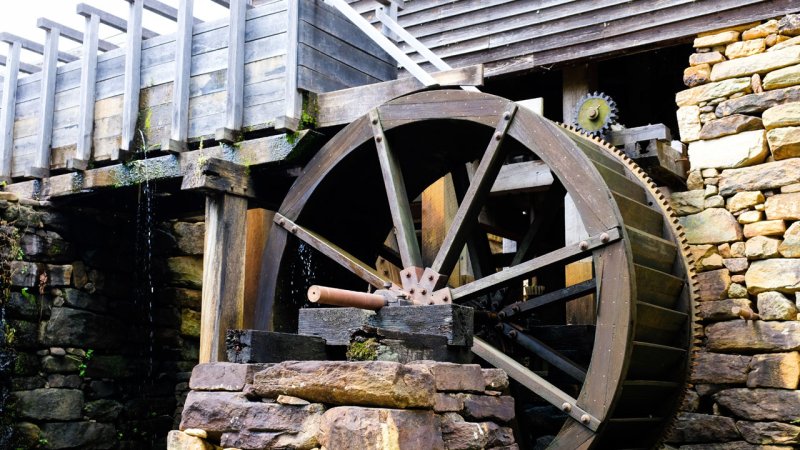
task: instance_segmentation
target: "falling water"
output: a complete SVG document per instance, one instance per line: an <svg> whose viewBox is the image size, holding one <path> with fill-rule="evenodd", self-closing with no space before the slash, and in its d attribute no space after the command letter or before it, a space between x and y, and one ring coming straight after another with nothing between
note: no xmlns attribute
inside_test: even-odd
<svg viewBox="0 0 800 450"><path fill-rule="evenodd" d="M147 146L144 134L140 129L139 131L141 138L141 152L143 156L142 172L142 182L140 186L136 220L136 272L137 276L136 291L136 301L139 306L148 305L146 310L148 329L148 353L147 379L152 381L154 369L154 335L155 331L154 320L154 285L152 277L152 263L154 220L154 188L151 184L149 170L147 162Z"/></svg>

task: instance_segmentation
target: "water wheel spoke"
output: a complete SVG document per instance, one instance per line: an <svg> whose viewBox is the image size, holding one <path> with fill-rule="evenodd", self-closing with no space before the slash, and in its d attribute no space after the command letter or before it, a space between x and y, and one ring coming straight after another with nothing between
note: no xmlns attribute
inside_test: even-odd
<svg viewBox="0 0 800 450"><path fill-rule="evenodd" d="M517 110L517 106L512 103L507 108L500 119L493 135L454 217L453 221L430 268L436 273L446 275L451 273L468 236L477 222L477 218L503 164L502 142Z"/></svg>
<svg viewBox="0 0 800 450"><path fill-rule="evenodd" d="M563 372L579 382L583 383L586 377L586 369L580 366L568 358L558 352L543 342L525 333L522 327L505 323L502 323L502 333L517 344Z"/></svg>
<svg viewBox="0 0 800 450"><path fill-rule="evenodd" d="M617 241L621 238L619 228L612 228L603 233L592 236L581 242L563 247L501 271L452 290L452 301L463 301L496 289L530 276L534 272L542 268L556 263L567 264L584 257L595 249Z"/></svg>
<svg viewBox="0 0 800 450"><path fill-rule="evenodd" d="M546 401L560 409L592 431L596 431L600 424L600 419L591 415L577 404L577 400L501 351L478 337L474 337L472 351L478 356L495 367L502 369L513 379Z"/></svg>
<svg viewBox="0 0 800 450"><path fill-rule="evenodd" d="M496 267L492 259L492 254L487 234L480 226L473 228L466 242L467 251L474 278L479 279L496 272ZM473 163L468 163L453 170L452 175L456 199L461 203L470 185L469 166L473 166Z"/></svg>
<svg viewBox="0 0 800 450"><path fill-rule="evenodd" d="M293 222L279 213L276 213L274 221L279 225L287 230L299 239L326 256L355 275L359 277L374 287L383 289L386 283L391 283L389 278L381 276L377 271L354 256L321 236Z"/></svg>
<svg viewBox="0 0 800 450"><path fill-rule="evenodd" d="M397 156L392 150L386 138L377 109L370 111L370 118L388 202L403 268L422 266L422 259L419 244L417 240L413 219L404 181Z"/></svg>
<svg viewBox="0 0 800 450"><path fill-rule="evenodd" d="M579 298L589 294L595 293L597 284L595 278L573 285L569 286L538 296L532 298L526 301L516 302L504 308L498 313L502 319L507 319L513 317L523 317L531 313L540 307L558 302L565 302Z"/></svg>

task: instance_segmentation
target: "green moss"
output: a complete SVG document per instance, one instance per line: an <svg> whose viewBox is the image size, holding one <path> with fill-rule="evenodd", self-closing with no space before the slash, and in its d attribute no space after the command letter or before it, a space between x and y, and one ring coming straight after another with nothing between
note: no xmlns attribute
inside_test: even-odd
<svg viewBox="0 0 800 450"><path fill-rule="evenodd" d="M377 353L379 345L375 338L369 338L361 342L353 342L349 345L346 356L349 361L373 361L377 359Z"/></svg>

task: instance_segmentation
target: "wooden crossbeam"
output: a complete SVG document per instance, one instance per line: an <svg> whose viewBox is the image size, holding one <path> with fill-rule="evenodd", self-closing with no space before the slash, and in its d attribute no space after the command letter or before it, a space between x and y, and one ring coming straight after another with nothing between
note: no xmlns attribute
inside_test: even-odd
<svg viewBox="0 0 800 450"><path fill-rule="evenodd" d="M78 43L83 43L84 39L84 33L59 23L43 17L37 19L37 27L38 27L47 31L54 29L58 29L60 31L60 35L68 39ZM97 48L100 50L105 52L119 48L118 46L110 42L103 40L98 40Z"/></svg>
<svg viewBox="0 0 800 450"><path fill-rule="evenodd" d="M45 46L25 38L6 32L2 32L0 35L0 41L8 43L19 42L22 49L30 51L41 55L45 55ZM72 62L80 59L76 56L65 52L59 51L57 53L57 60L64 62Z"/></svg>
<svg viewBox="0 0 800 450"><path fill-rule="evenodd" d="M254 183L246 166L238 164L217 158L204 158L198 160L186 169L182 182L181 189L199 191L209 194L220 193L254 199L255 193Z"/></svg>
<svg viewBox="0 0 800 450"><path fill-rule="evenodd" d="M128 33L128 25L127 21L107 12L84 3L81 3L76 6L76 13L87 17L91 15L96 15L100 18L100 23L120 31ZM142 27L141 32L141 36L145 39L149 39L159 35L157 33Z"/></svg>
<svg viewBox="0 0 800 450"><path fill-rule="evenodd" d="M179 23L180 12L181 6L177 9L158 0L145 0L144 4L144 8L160 16ZM193 24L199 24L204 22L197 18L193 18Z"/></svg>
<svg viewBox="0 0 800 450"><path fill-rule="evenodd" d="M230 8L230 0L211 0L212 2L217 4L226 8ZM247 0L247 4L248 8L252 8L252 0Z"/></svg>
<svg viewBox="0 0 800 450"><path fill-rule="evenodd" d="M19 71L30 74L40 72L41 68L35 65L30 64L19 61ZM8 67L7 58L5 55L0 55L0 65Z"/></svg>

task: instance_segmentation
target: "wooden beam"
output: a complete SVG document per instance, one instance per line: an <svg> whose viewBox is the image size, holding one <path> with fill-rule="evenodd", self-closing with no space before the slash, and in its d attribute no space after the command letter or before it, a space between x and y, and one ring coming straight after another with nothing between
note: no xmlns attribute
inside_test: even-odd
<svg viewBox="0 0 800 450"><path fill-rule="evenodd" d="M243 329L244 272L247 199L233 195L218 194L206 196L206 227L203 263L203 277L201 327L199 363L224 361L226 357L225 337L228 329Z"/></svg>
<svg viewBox="0 0 800 450"><path fill-rule="evenodd" d="M298 91L299 31L300 23L299 14L300 2L289 1L287 8L288 17L287 26L287 38L286 75L285 92L286 106L284 124L276 124L276 128L280 127L286 129L295 129L299 127L299 120L302 114L302 94Z"/></svg>
<svg viewBox="0 0 800 450"><path fill-rule="evenodd" d="M194 0L180 0L179 8L178 27L175 46L175 74L173 90L170 132L169 141L162 148L168 151L185 151L189 132L189 105L192 37L193 33L193 8Z"/></svg>
<svg viewBox="0 0 800 450"><path fill-rule="evenodd" d="M3 81L2 105L2 110L0 110L0 125L3 135L0 139L0 182L11 182L14 127L17 81L19 69L21 45L18 41L9 44L7 67L6 75Z"/></svg>
<svg viewBox="0 0 800 450"><path fill-rule="evenodd" d="M126 34L125 71L124 75L122 125L120 148L116 154L112 154L112 159L118 160L125 154L131 150L135 138L139 109L139 102L141 71L142 22L143 6L143 0L127 0L129 4L129 14Z"/></svg>
<svg viewBox="0 0 800 450"><path fill-rule="evenodd" d="M90 15L86 17L85 34L86 38L83 43L83 55L81 69L81 76L79 114L78 132L75 156L67 160L67 168L75 170L86 170L91 159L93 129L94 125L95 93L96 89L97 47L99 39L99 27L100 21L98 15Z"/></svg>
<svg viewBox="0 0 800 450"><path fill-rule="evenodd" d="M19 42L22 49L30 51L41 55L45 55L46 50L44 45L38 43L22 37L6 32L2 32L0 35L0 41L8 43ZM57 60L64 62L72 62L80 59L76 56L62 51L56 51Z"/></svg>
<svg viewBox="0 0 800 450"><path fill-rule="evenodd" d="M27 73L30 74L40 72L41 68L35 65L30 64L19 61L18 68L19 72ZM9 65L6 55L0 55L0 65L5 66Z"/></svg>
<svg viewBox="0 0 800 450"><path fill-rule="evenodd" d="M181 187L182 190L195 190L210 194L221 193L248 198L254 198L255 192L253 181L246 166L237 164L217 158L203 158L188 167L184 174Z"/></svg>
<svg viewBox="0 0 800 450"><path fill-rule="evenodd" d="M260 280L262 261L270 230L273 224L275 212L266 209L254 208L247 211L246 223L245 277L243 310L244 314L244 328L253 328L258 295L258 287Z"/></svg>
<svg viewBox="0 0 800 450"><path fill-rule="evenodd" d="M230 7L228 46L228 57L226 91L226 112L224 128L217 130L216 135L217 140L230 142L237 140L235 136L239 133L242 127L243 119L244 79L244 48L246 24L246 8L247 4L245 0L232 0Z"/></svg>
<svg viewBox="0 0 800 450"><path fill-rule="evenodd" d="M179 22L183 5L181 4L178 9L175 8L158 0L144 0L144 9L145 9L167 19L177 22ZM192 23L196 25L204 22L200 19L194 18L192 14L189 14Z"/></svg>
<svg viewBox="0 0 800 450"><path fill-rule="evenodd" d="M84 33L81 32L72 28L40 16L37 21L37 27L38 27L47 31L54 29L58 29L63 37L78 43L84 43ZM96 48L105 52L119 48L118 46L110 42L99 39Z"/></svg>
<svg viewBox="0 0 800 450"><path fill-rule="evenodd" d="M58 28L47 31L43 65L40 95L39 125L37 137L37 148L32 166L26 168L25 175L29 177L42 178L49 176L50 170L50 159L55 101L55 94L58 57L58 44L60 33Z"/></svg>
<svg viewBox="0 0 800 450"><path fill-rule="evenodd" d="M98 16L101 24L108 26L122 32L128 33L128 23L126 20L84 3L77 4L76 13L87 17L94 14ZM158 33L142 27L141 32L141 36L145 39L149 39L158 36Z"/></svg>
<svg viewBox="0 0 800 450"><path fill-rule="evenodd" d="M609 131L607 138L608 142L615 146L622 146L633 143L652 140L656 139L660 140L671 141L672 139L670 130L664 124L653 124L645 126Z"/></svg>
<svg viewBox="0 0 800 450"><path fill-rule="evenodd" d="M498 175L491 189L491 195L503 195L532 192L536 192L548 189L554 181L552 173L547 165L543 161L538 160L507 164L502 166Z"/></svg>

